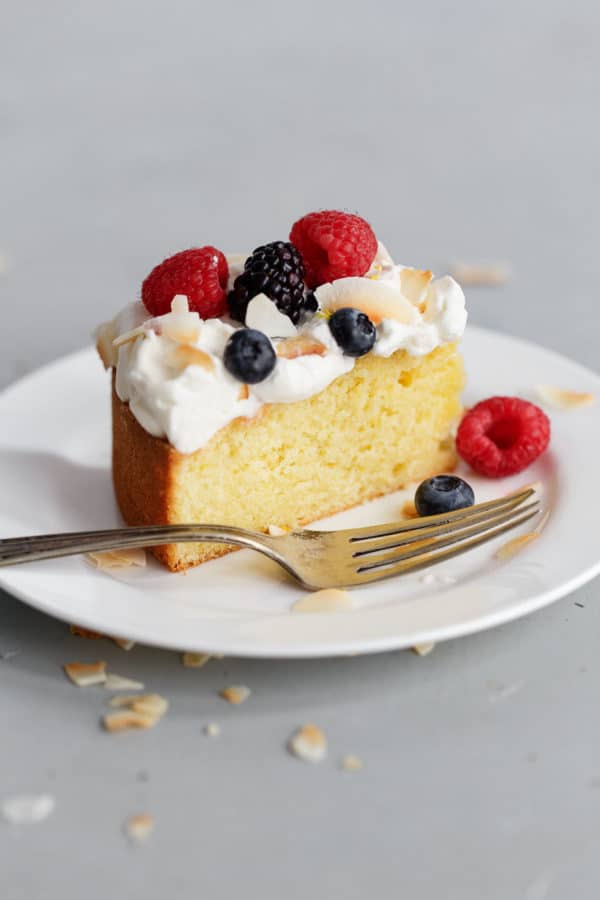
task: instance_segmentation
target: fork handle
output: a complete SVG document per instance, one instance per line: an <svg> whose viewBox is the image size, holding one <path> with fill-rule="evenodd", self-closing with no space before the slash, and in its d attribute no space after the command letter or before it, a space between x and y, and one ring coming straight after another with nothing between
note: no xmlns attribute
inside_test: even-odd
<svg viewBox="0 0 600 900"><path fill-rule="evenodd" d="M272 538L268 535L226 525L198 525L145 526L92 531L20 537L0 540L0 567L17 564L84 553L120 549L141 548L177 542L214 542L231 544L254 549L280 562L279 556L271 546Z"/></svg>

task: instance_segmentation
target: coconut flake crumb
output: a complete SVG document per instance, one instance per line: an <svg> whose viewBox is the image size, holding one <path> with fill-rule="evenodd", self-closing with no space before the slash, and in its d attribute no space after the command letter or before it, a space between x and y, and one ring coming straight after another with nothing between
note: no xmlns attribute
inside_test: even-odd
<svg viewBox="0 0 600 900"><path fill-rule="evenodd" d="M2 815L5 821L13 825L27 825L40 823L51 815L55 807L55 798L49 794L24 794L8 797L1 804Z"/></svg>
<svg viewBox="0 0 600 900"><path fill-rule="evenodd" d="M119 732L127 730L138 729L145 730L154 727L159 720L159 717L147 715L130 710L120 710L104 715L102 721L105 729L110 732Z"/></svg>
<svg viewBox="0 0 600 900"><path fill-rule="evenodd" d="M119 638L114 636L111 638L115 644L125 651L129 651L135 646L135 642L132 640Z"/></svg>
<svg viewBox="0 0 600 900"><path fill-rule="evenodd" d="M270 524L267 529L270 536L282 536L289 533L289 529L286 529L274 524Z"/></svg>
<svg viewBox="0 0 600 900"><path fill-rule="evenodd" d="M347 754L341 758L340 763L341 768L345 771L352 772L361 770L364 765L363 760L355 754Z"/></svg>
<svg viewBox="0 0 600 900"><path fill-rule="evenodd" d="M73 624L69 625L70 633L75 636L94 640L101 639L105 637L102 633L98 632Z"/></svg>
<svg viewBox="0 0 600 900"><path fill-rule="evenodd" d="M124 824L124 830L128 838L136 845L140 845L146 842L150 836L154 828L154 820L153 816L147 813L141 813L129 817Z"/></svg>
<svg viewBox="0 0 600 900"><path fill-rule="evenodd" d="M118 691L127 690L131 691L136 690L143 690L145 686L142 682L112 673L107 673L105 684L105 688L110 691Z"/></svg>
<svg viewBox="0 0 600 900"><path fill-rule="evenodd" d="M421 644L415 645L411 648L413 652L420 656L425 656L431 653L435 647L435 643L423 643Z"/></svg>
<svg viewBox="0 0 600 900"><path fill-rule="evenodd" d="M136 695L118 695L110 699L109 706L121 708L114 712L108 713L103 717L103 725L109 732L118 732L131 729L145 729L154 727L167 711L169 706L168 701L162 696L155 694L138 694Z"/></svg>
<svg viewBox="0 0 600 900"><path fill-rule="evenodd" d="M288 742L288 751L303 761L313 763L317 763L323 761L327 754L327 741L324 733L319 727L311 723L308 723L299 728L290 738Z"/></svg>
<svg viewBox="0 0 600 900"><path fill-rule="evenodd" d="M590 406L594 404L596 399L595 394L588 392L580 392L572 390L567 390L548 385L537 385L536 392L542 402L551 407L558 410L567 410Z"/></svg>
<svg viewBox="0 0 600 900"><path fill-rule="evenodd" d="M218 723L210 722L205 725L203 730L205 735L211 738L215 738L219 736L221 732L221 729Z"/></svg>
<svg viewBox="0 0 600 900"><path fill-rule="evenodd" d="M182 653L182 662L184 667L193 668L200 668L206 665L211 658L211 655L206 653L188 652Z"/></svg>
<svg viewBox="0 0 600 900"><path fill-rule="evenodd" d="M146 554L144 548L132 548L130 549L119 549L104 551L91 552L85 555L89 562L101 570L106 570L131 567L142 567L146 565Z"/></svg>
<svg viewBox="0 0 600 900"><path fill-rule="evenodd" d="M237 705L241 704L247 700L251 693L251 689L244 685L231 685L224 688L219 692L221 697L229 702L230 704Z"/></svg>
<svg viewBox="0 0 600 900"><path fill-rule="evenodd" d="M501 286L508 282L511 276L511 266L506 262L481 263L477 264L466 262L456 262L450 269L450 273L454 279L464 286L477 286L488 287Z"/></svg>
<svg viewBox="0 0 600 900"><path fill-rule="evenodd" d="M332 612L354 608L355 603L351 594L345 590L334 588L328 588L307 594L295 602L292 607L292 612L297 613Z"/></svg>
<svg viewBox="0 0 600 900"><path fill-rule="evenodd" d="M106 661L98 661L90 664L75 662L63 665L64 672L72 682L80 687L85 687L106 682Z"/></svg>

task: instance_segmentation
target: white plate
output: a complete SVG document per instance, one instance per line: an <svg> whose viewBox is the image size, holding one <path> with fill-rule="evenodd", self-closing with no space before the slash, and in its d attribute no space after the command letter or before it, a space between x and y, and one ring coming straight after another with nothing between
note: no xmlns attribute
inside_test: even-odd
<svg viewBox="0 0 600 900"><path fill-rule="evenodd" d="M480 502L538 478L544 482L550 518L540 538L512 560L501 563L493 557L501 538L469 554L429 570L430 574L415 573L352 592L357 608L336 614L292 614L289 609L304 592L273 563L250 551L238 552L180 575L169 573L152 560L145 569L99 572L81 557L0 569L0 584L27 603L56 617L136 641L179 649L251 656L304 657L379 651L447 639L494 626L531 612L575 589L600 571L600 551L596 520L600 502L597 448L600 443L600 413L598 407L552 413L552 448L538 463L517 477L494 483L468 475ZM109 464L109 383L92 349L61 359L33 374L0 395L0 536L117 526L119 520L112 494ZM472 327L463 343L468 373L467 405L493 394L514 394L533 398L533 386L540 383L600 393L600 378L577 364L532 344ZM397 520L407 492L390 496L327 520L329 527L346 527Z"/></svg>

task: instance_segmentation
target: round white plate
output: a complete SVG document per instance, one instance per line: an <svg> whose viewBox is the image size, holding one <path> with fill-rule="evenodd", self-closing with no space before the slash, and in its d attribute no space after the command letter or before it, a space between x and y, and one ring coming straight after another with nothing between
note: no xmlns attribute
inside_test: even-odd
<svg viewBox="0 0 600 900"><path fill-rule="evenodd" d="M597 448L600 443L600 413L597 407L551 413L553 433L550 451L524 474L495 483L465 473L475 488L478 502L539 479L544 483L549 520L540 537L512 559L502 562L493 557L504 536L467 555L429 569L352 592L357 607L346 612L302 614L289 612L295 601L305 593L273 563L249 550L235 553L183 574L171 574L150 559L146 568L100 572L80 557L0 569L0 585L45 613L116 636L176 649L251 656L304 657L380 651L439 641L491 627L534 611L573 590L600 571L596 516L600 505L600 480L597 475ZM112 493L110 470L109 382L93 350L85 350L45 367L0 394L0 536L110 527L120 524ZM600 394L600 377L576 364L537 346L471 326L463 346L468 372L467 405L496 393L533 397L534 385L542 383ZM397 520L408 491L383 498L326 521L327 527L349 527Z"/></svg>

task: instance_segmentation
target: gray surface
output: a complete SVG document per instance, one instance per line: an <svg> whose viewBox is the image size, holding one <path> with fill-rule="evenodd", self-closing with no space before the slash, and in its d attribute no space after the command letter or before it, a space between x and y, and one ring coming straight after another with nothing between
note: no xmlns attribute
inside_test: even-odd
<svg viewBox="0 0 600 900"><path fill-rule="evenodd" d="M185 246L206 242L236 250L284 235L291 219L315 207L342 205L365 213L397 258L441 269L452 258L510 260L516 276L504 290L469 292L472 321L533 338L595 367L597 357L599 145L597 102L600 14L593 0L548 1L379 3L337 2L218 4L55 0L4 4L0 34L0 251L10 265L0 280L2 307L0 383L85 343L92 326L136 294L141 279L159 258ZM136 647L131 653L69 636L66 627L1 596L0 647L22 651L0 663L2 724L0 794L47 789L58 798L54 817L31 829L0 828L0 880L2 900L190 897L447 898L462 900L589 900L600 892L600 771L597 682L599 617L597 582L530 619L443 646L424 659L405 653L324 662L214 662L201 671L184 670L175 654ZM111 737L99 732L102 689L76 690L59 671L64 660L99 656L170 697L173 709L154 732ZM321 767L305 767L285 754L283 745L292 727L309 718L318 721L331 737L331 760ZM158 821L151 845L134 852L119 831L124 816L145 809ZM255 691L245 707L228 708L215 692L231 680L245 682ZM339 755L351 751L365 757L365 770L351 775L335 768ZM201 731L209 719L222 723L222 737L212 742Z"/></svg>

